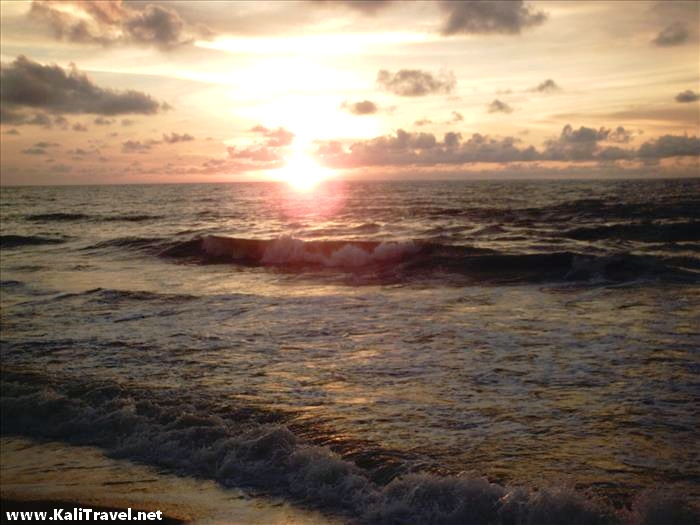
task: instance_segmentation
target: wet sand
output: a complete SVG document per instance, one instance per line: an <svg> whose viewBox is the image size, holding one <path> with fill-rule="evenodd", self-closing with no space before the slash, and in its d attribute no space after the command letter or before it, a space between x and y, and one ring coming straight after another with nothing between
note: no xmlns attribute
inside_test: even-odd
<svg viewBox="0 0 700 525"><path fill-rule="evenodd" d="M226 489L213 482L178 476L171 473L127 461L108 458L99 450L91 447L77 447L55 442L39 442L23 438L3 437L0 441L0 485L2 497L2 523L16 523L7 521L5 511L44 511L52 513L54 508L68 509L81 508L117 511L128 509L151 512L160 510L165 520L139 521L145 523L228 525L337 525L341 523L320 513L299 508L284 501L235 489ZM101 520L94 523L113 523ZM86 519L79 523L89 523Z"/></svg>

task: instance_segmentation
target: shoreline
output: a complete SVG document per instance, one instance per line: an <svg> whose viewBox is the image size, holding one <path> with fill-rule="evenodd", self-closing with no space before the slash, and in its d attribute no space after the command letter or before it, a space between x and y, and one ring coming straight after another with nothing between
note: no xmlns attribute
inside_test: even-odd
<svg viewBox="0 0 700 525"><path fill-rule="evenodd" d="M7 498L3 497L0 501L0 509L2 516L0 519L3 523L8 521L6 512L46 512L48 516L52 516L55 509L60 509L65 512L71 512L73 509L88 508L94 511L103 512L126 512L127 508L114 507L84 504L76 501L33 499L26 499ZM170 525L180 525L188 522L187 521L176 517L163 514L161 520L143 520L141 521ZM123 523L124 520L113 519L105 520L81 520L82 523L92 523L113 524ZM137 510L144 511L149 511L146 509L140 509L132 508L132 512ZM38 520L28 520L24 519L23 522L30 521L40 521Z"/></svg>
<svg viewBox="0 0 700 525"><path fill-rule="evenodd" d="M118 512L126 510L152 512L161 510L164 520L130 520L139 523L246 525L341 525L343 521L280 499L251 494L239 489L222 487L213 481L180 476L151 467L126 460L108 458L100 449L87 446L75 446L55 441L43 442L24 437L4 436L0 439L0 472L1 506L0 523L10 523L4 512L29 511L49 512L47 518L53 514L53 509L89 508L97 511ZM79 523L125 523L120 520L83 520Z"/></svg>

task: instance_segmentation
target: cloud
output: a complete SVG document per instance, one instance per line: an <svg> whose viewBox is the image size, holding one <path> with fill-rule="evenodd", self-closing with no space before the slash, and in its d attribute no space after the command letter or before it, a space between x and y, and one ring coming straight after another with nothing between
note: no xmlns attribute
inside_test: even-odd
<svg viewBox="0 0 700 525"><path fill-rule="evenodd" d="M19 56L13 63L0 69L0 79L2 86L0 101L12 109L16 107L40 108L49 112L74 114L89 113L103 115L112 115L133 113L148 114L157 113L161 108L159 103L148 95L134 90L120 91L102 88L96 85L84 74L79 72L73 63L68 73L56 65L45 66L31 60L24 56Z"/></svg>
<svg viewBox="0 0 700 525"><path fill-rule="evenodd" d="M263 135L266 139L265 145L272 147L281 147L291 144L294 138L294 134L281 127L275 130L271 130L261 125L257 125L251 129L252 132L259 133Z"/></svg>
<svg viewBox="0 0 700 525"><path fill-rule="evenodd" d="M130 5L117 0L108 1L92 0L36 0L32 2L29 16L46 24L53 30L56 39L80 43L107 45L127 44L158 47L163 50L169 50L190 43L196 38L212 37L212 31L202 25L195 27L188 25L177 12L169 6L154 4L135 3Z"/></svg>
<svg viewBox="0 0 700 525"><path fill-rule="evenodd" d="M314 0L311 2L315 5L341 6L358 11L364 14L373 15L377 13L380 10L390 5L393 0Z"/></svg>
<svg viewBox="0 0 700 525"><path fill-rule="evenodd" d="M90 129L88 127L81 123L75 123L74 125L73 123L72 129L73 131L82 132L86 132Z"/></svg>
<svg viewBox="0 0 700 525"><path fill-rule="evenodd" d="M652 41L653 44L660 47L668 47L681 45L688 41L690 35L688 30L684 23L677 21L670 24L661 31L659 33Z"/></svg>
<svg viewBox="0 0 700 525"><path fill-rule="evenodd" d="M123 126L130 126L134 124L134 121L130 119L122 119L121 124Z"/></svg>
<svg viewBox="0 0 700 525"><path fill-rule="evenodd" d="M562 130L560 136L556 139L546 141L545 146L544 157L548 160L586 160L593 159L595 153L598 149L598 142L605 141L612 131L603 127L596 129L582 126L577 129L573 129L568 123Z"/></svg>
<svg viewBox="0 0 700 525"><path fill-rule="evenodd" d="M253 147L244 148L228 147L227 152L230 159L244 159L257 162L273 162L281 160L281 156L272 148L265 146L251 146Z"/></svg>
<svg viewBox="0 0 700 525"><path fill-rule="evenodd" d="M63 129L67 129L69 125L69 123L67 119L61 115L59 115L54 117L54 122L55 124Z"/></svg>
<svg viewBox="0 0 700 525"><path fill-rule="evenodd" d="M524 29L540 25L546 20L547 16L544 12L536 10L521 0L475 0L465 1L443 0L440 5L448 15L447 20L442 29L442 35L467 34L518 34Z"/></svg>
<svg viewBox="0 0 700 525"><path fill-rule="evenodd" d="M557 138L545 142L544 148L538 150L533 146L521 145L520 139L509 137L498 138L475 133L465 141L460 133L449 132L439 141L433 134L415 133L398 130L395 134L353 143L346 149L338 141L330 141L320 144L317 154L325 164L338 168L353 168L375 166L420 166L457 165L475 163L510 163L544 161L557 161L580 162L594 161L606 163L619 160L643 160L688 156L700 156L700 140L696 137L667 135L645 143L639 148L624 149L615 145L605 145L611 142L621 143L626 142L631 133L620 126L614 129L582 127L575 129L567 124Z"/></svg>
<svg viewBox="0 0 700 525"><path fill-rule="evenodd" d="M182 134L178 134L173 132L169 135L163 133L163 142L168 144L172 144L180 142L192 141L195 140L194 137L186 133Z"/></svg>
<svg viewBox="0 0 700 525"><path fill-rule="evenodd" d="M380 70L377 77L377 83L385 89L399 96L412 97L443 93L448 94L452 92L456 85L456 80L453 72L442 72L435 76L428 72L417 70L409 70L403 69L393 74L386 70Z"/></svg>
<svg viewBox="0 0 700 525"><path fill-rule="evenodd" d="M628 130L621 126L619 126L613 130L609 131L605 140L609 142L624 143L629 143L633 135L632 131Z"/></svg>
<svg viewBox="0 0 700 525"><path fill-rule="evenodd" d="M476 133L464 142L460 133L448 132L440 142L433 134L421 133L410 133L400 129L395 136L385 136L354 143L350 146L348 151L336 147L331 150L327 147L319 149L319 154L325 163L335 167L348 168L365 166L462 164L476 162L506 162L536 160L539 156L533 147L517 148L518 139L507 137L502 139L489 137Z"/></svg>
<svg viewBox="0 0 700 525"><path fill-rule="evenodd" d="M36 148L41 148L43 149L61 146L58 144L59 143L42 141L37 143L33 146Z"/></svg>
<svg viewBox="0 0 700 525"><path fill-rule="evenodd" d="M700 156L700 138L694 136L690 137L686 135L682 136L664 135L655 140L649 141L643 144L639 149L637 153L640 158L663 158L683 156Z"/></svg>
<svg viewBox="0 0 700 525"><path fill-rule="evenodd" d="M11 129L7 131L3 134L10 135L14 135L16 136L21 135L19 131L16 129Z"/></svg>
<svg viewBox="0 0 700 525"><path fill-rule="evenodd" d="M506 113L512 113L513 109L508 104L496 99L489 104L488 109L488 113L495 113L499 112Z"/></svg>
<svg viewBox="0 0 700 525"><path fill-rule="evenodd" d="M453 123L460 122L464 120L464 118L462 114L456 111L452 111L452 118L446 123Z"/></svg>
<svg viewBox="0 0 700 525"><path fill-rule="evenodd" d="M233 146L227 147L228 161L220 161L221 164L234 171L241 171L265 169L273 169L282 166L283 155L280 149L291 144L295 135L284 128L270 129L258 124L249 131L262 135L263 141L259 143L244 147ZM214 165L206 165L203 169L210 169Z"/></svg>
<svg viewBox="0 0 700 525"><path fill-rule="evenodd" d="M158 144L161 142L150 139L145 141L132 140L128 140L122 143L122 153L145 153L151 150L153 146Z"/></svg>
<svg viewBox="0 0 700 525"><path fill-rule="evenodd" d="M341 108L346 109L351 113L355 115L362 115L373 114L377 112L378 108L376 104L368 100L363 101L354 103L342 103Z"/></svg>
<svg viewBox="0 0 700 525"><path fill-rule="evenodd" d="M418 126L422 126L434 123L431 120L427 119L422 119L417 121L416 122L415 120L414 125Z"/></svg>
<svg viewBox="0 0 700 525"><path fill-rule="evenodd" d="M56 164L50 168L50 172L62 174L69 173L72 171L72 167L64 164Z"/></svg>
<svg viewBox="0 0 700 525"><path fill-rule="evenodd" d="M561 89L552 79L547 79L529 91L544 93L551 93L561 91Z"/></svg>
<svg viewBox="0 0 700 525"><path fill-rule="evenodd" d="M20 112L13 108L4 106L0 103L0 123L4 124L19 125L38 125L47 128L51 128L53 125L51 118L47 115L43 113L35 113L32 115ZM1 103L1 94L0 96L0 101Z"/></svg>
<svg viewBox="0 0 700 525"><path fill-rule="evenodd" d="M700 100L700 94L697 93L691 90L687 90L677 94L674 101L681 103L691 103Z"/></svg>
<svg viewBox="0 0 700 525"><path fill-rule="evenodd" d="M36 147L31 147L33 148L28 148L20 151L24 154L27 155L43 155L47 154L47 152L44 148Z"/></svg>
<svg viewBox="0 0 700 525"><path fill-rule="evenodd" d="M99 116L94 120L94 124L102 126L107 126L112 124L116 121L113 119L108 119L101 116Z"/></svg>

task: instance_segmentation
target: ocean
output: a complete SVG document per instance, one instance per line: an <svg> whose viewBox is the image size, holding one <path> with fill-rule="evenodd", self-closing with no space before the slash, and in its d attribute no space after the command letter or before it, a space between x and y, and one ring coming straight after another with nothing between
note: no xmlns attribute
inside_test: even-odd
<svg viewBox="0 0 700 525"><path fill-rule="evenodd" d="M280 183L27 187L3 187L1 195L2 274L1 293L2 431L6 447L20 439L37 446L91 451L138 473L119 478L124 485L142 481L141 466L154 469L152 475L182 480L184 488L198 480L254 498L269 498L348 523L554 524L559 523L695 523L700 485L700 179L675 180L575 181L326 182L307 192ZM56 475L56 465L21 473L28 486ZM11 468L2 482L13 483Z"/></svg>

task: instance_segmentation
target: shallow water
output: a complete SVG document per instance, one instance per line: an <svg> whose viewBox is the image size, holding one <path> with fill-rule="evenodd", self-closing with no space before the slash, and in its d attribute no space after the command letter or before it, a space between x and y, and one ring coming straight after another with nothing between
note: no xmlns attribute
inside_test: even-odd
<svg viewBox="0 0 700 525"><path fill-rule="evenodd" d="M451 476L488 479L496 489L479 489L484 498L502 497L500 486L553 487L564 483L597 494L611 507L629 505L643 490L664 487L691 500L700 500L697 400L700 396L700 287L700 180L607 182L333 183L304 194L276 184L7 188L2 191L2 296L3 432L99 446L111 455L163 466L182 475L213 478L228 486L252 487L348 516L370 507L366 521L389 519L394 487L408 474L427 474L413 485L438 485Z"/></svg>

